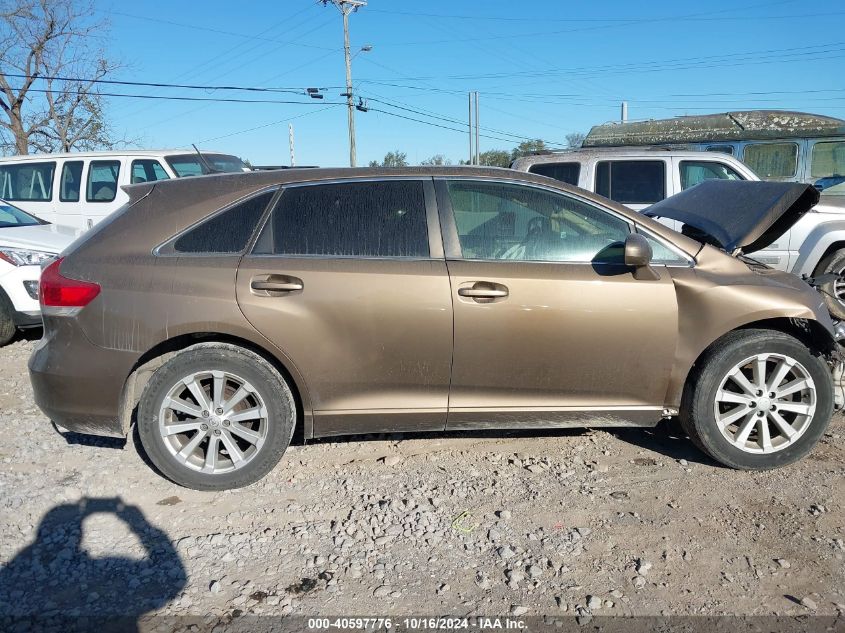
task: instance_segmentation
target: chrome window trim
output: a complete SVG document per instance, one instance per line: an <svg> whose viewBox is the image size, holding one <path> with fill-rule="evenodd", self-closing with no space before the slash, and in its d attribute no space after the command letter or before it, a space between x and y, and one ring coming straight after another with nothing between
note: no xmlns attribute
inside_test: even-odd
<svg viewBox="0 0 845 633"><path fill-rule="evenodd" d="M277 193L280 187L276 184L267 186L249 193L204 217L180 231L152 249L151 254L156 257L225 257L242 256L250 250L252 246L253 239L257 233L253 233L247 241L246 247L240 251L223 253L219 252L194 252L184 253L175 251L174 246L175 242L188 232L230 210L236 206L250 199L269 192ZM262 213L257 226L263 227L267 208ZM274 195L267 204L269 208L278 196ZM170 251L164 251L169 247Z"/></svg>

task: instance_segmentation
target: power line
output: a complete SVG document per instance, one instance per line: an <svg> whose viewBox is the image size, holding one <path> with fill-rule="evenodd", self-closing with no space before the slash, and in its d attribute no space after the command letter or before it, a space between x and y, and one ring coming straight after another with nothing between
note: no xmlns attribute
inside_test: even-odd
<svg viewBox="0 0 845 633"><path fill-rule="evenodd" d="M626 64L615 64L566 68L551 68L536 73L528 72L489 73L473 75L465 74L460 75L404 77L404 79L414 81L451 80L473 80L507 78L515 76L529 76L533 77L566 74L577 74L603 72L635 72L639 69L645 68L651 71L654 66L666 68L670 65L695 63L697 68L699 62L716 61L720 63L729 62L739 57L747 59L760 57L767 58L771 57L770 53L783 54L784 56L820 54L830 52L839 52L841 48L829 48L844 46L845 42L836 42L797 47L739 52L725 54L663 60L656 60ZM376 83L393 80L366 79L367 81ZM828 50L810 50L812 49L830 49Z"/></svg>
<svg viewBox="0 0 845 633"><path fill-rule="evenodd" d="M167 95L153 95L118 93L96 93L100 96L109 97L117 97L156 100L190 101L209 102L238 103L288 104L305 105L323 105L325 102L313 101L297 101L283 100L261 99L247 99L215 97L198 97ZM30 88L29 92L45 93L50 91L44 89L36 89Z"/></svg>
<svg viewBox="0 0 845 633"><path fill-rule="evenodd" d="M341 103L334 103L314 111L303 113L299 115L257 126L223 135L199 141L200 144L214 141L262 129L294 120L319 113L340 105L345 105Z"/></svg>
<svg viewBox="0 0 845 633"><path fill-rule="evenodd" d="M335 49L327 47L299 42L292 40L282 40L257 36L254 34L248 34L229 31L169 20L158 18L127 13L113 10L105 11L101 11L109 14L149 21L175 26L219 34L243 38L250 40L261 40L271 42L286 44L290 44L314 49L335 50Z"/></svg>
<svg viewBox="0 0 845 633"><path fill-rule="evenodd" d="M303 92L307 91L305 87L298 88L288 87L255 87L223 85L170 84L170 83L113 80L60 76L45 76L35 75L34 80L49 80L84 83L135 86L165 88L196 89L210 91L218 90L227 91L280 92L278 93ZM22 78L29 78L29 75L5 73L5 77Z"/></svg>

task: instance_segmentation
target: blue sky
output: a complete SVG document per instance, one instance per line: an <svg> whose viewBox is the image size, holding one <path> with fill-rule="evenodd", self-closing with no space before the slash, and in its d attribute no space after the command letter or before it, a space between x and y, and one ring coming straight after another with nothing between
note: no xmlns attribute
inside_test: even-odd
<svg viewBox="0 0 845 633"><path fill-rule="evenodd" d="M562 145L568 132L587 132L592 125L619 118L620 102L627 99L631 120L755 108L793 109L845 118L845 4L838 2L712 0L706 3L650 2L514 2L510 0L409 2L402 0L372 0L350 18L352 50L373 46L353 59L355 94L368 101L371 111L356 114L359 166L396 148L407 153L411 164L442 153L455 162L467 156L467 90L479 90L480 96L481 149L511 149L524 136ZM154 0L136 3L101 0L96 6L112 25L107 51L126 65L115 78L134 81L289 88L326 87L322 103L293 93L255 93L138 88L107 88L113 92L299 101L295 104L193 103L112 98L107 113L116 130L150 148L185 147L192 143L249 158L254 164L288 164L288 121L295 126L297 163L325 166L349 165L345 107L328 105L342 100L344 76L340 11L312 0L272 0L181 2ZM460 130L454 131L412 121L398 115Z"/></svg>

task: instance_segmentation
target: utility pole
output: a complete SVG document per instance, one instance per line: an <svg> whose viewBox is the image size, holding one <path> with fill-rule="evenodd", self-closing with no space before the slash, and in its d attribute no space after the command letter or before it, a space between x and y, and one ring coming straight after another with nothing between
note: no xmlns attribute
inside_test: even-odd
<svg viewBox="0 0 845 633"><path fill-rule="evenodd" d="M294 137L294 130L293 125L289 122L289 140L290 162L290 166L293 167L295 166L295 160Z"/></svg>
<svg viewBox="0 0 845 633"><path fill-rule="evenodd" d="M321 0L325 6L330 2L340 10L343 18L344 38L344 49L346 73L346 91L345 95L347 99L348 115L349 148L350 152L350 167L356 167L356 149L354 115L355 105L353 99L350 44L349 35L349 15L361 7L366 6L366 0Z"/></svg>
<svg viewBox="0 0 845 633"><path fill-rule="evenodd" d="M473 135L473 93L468 91L468 122L469 144L469 159L468 164L472 165L474 162Z"/></svg>
<svg viewBox="0 0 845 633"><path fill-rule="evenodd" d="M474 94L475 98L475 164L480 166L479 134L479 94L476 90Z"/></svg>

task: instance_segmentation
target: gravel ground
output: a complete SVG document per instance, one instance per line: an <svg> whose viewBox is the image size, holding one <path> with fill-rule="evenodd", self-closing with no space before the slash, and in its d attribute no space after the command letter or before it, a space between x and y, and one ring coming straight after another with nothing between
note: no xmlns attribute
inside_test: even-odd
<svg viewBox="0 0 845 633"><path fill-rule="evenodd" d="M0 350L0 615L139 615L143 613L235 617L247 614L405 614L840 615L845 611L845 421L838 415L813 455L796 465L771 472L747 473L720 468L697 451L667 423L653 430L395 435L315 442L290 448L281 464L261 482L236 492L202 493L180 488L157 475L140 456L134 443L57 433L34 405L25 366L34 341L24 339Z"/></svg>

